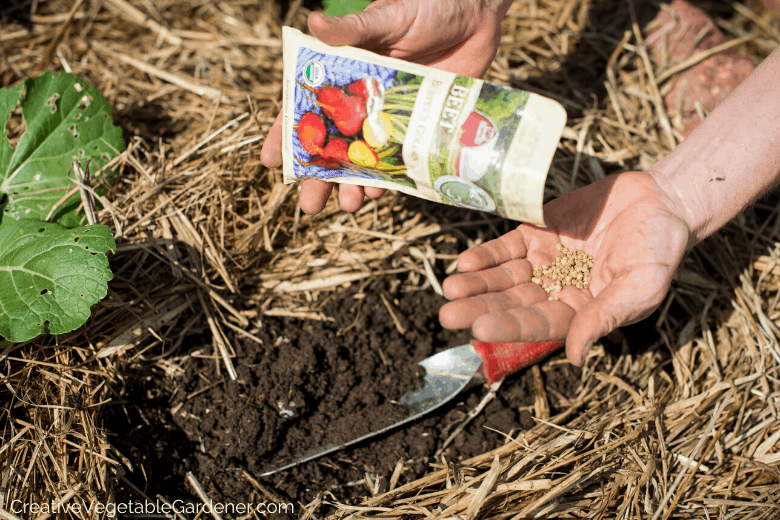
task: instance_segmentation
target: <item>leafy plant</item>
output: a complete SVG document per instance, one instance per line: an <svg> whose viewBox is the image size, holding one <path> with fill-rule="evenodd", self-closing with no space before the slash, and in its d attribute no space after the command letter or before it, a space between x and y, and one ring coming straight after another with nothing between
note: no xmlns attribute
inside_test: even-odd
<svg viewBox="0 0 780 520"><path fill-rule="evenodd" d="M360 12L370 4L371 0L323 0L323 13L330 16L339 17Z"/></svg>
<svg viewBox="0 0 780 520"><path fill-rule="evenodd" d="M111 228L101 225L85 225L84 218L78 211L83 199L71 173L76 163L98 172L125 147L120 131L111 120L111 107L100 93L79 77L63 72L48 72L41 76L26 80L18 87L0 90L0 125L5 130L12 115L19 107L25 129L14 148L4 132L0 142L0 337L16 342L29 340L43 333L65 333L79 327L88 319L91 306L107 295L107 283L113 276L108 266L107 252L116 248ZM99 176L110 184L112 171Z"/></svg>

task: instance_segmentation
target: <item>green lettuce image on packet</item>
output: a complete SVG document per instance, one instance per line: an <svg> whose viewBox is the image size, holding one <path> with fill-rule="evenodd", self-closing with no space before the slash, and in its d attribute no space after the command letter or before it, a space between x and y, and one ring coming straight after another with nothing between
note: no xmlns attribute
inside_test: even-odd
<svg viewBox="0 0 780 520"><path fill-rule="evenodd" d="M546 176L566 122L566 112L560 104L538 94L522 91L349 47L332 47L289 27L283 27L284 72L283 133L282 152L285 184L308 178L391 189L433 201L495 214L544 227L542 207Z"/></svg>
<svg viewBox="0 0 780 520"><path fill-rule="evenodd" d="M4 134L0 142L0 339L17 342L29 340L43 333L58 334L75 330L89 318L91 307L107 295L107 282L113 277L105 254L116 247L111 228L101 225L86 225L84 213L78 211L81 199L74 183L73 162L77 161L94 174L114 158L125 146L120 130L111 120L111 108L102 94L78 77L64 72L48 72L39 77L28 79L13 89L0 89L0 123L4 129L15 110L20 107L25 128L14 148ZM110 170L103 181L112 182Z"/></svg>

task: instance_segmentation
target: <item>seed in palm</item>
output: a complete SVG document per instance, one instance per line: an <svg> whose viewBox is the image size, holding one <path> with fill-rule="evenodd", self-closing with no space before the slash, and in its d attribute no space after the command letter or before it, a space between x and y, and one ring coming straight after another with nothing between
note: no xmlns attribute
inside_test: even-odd
<svg viewBox="0 0 780 520"><path fill-rule="evenodd" d="M560 243L556 245L556 250L562 254L555 259L552 265L540 265L533 268L531 281L541 286L548 294L561 291L563 286L571 285L579 289L588 289L590 282L590 270L593 265L594 257L587 254L583 251L576 249L570 250ZM550 285L544 284L541 276L546 276L555 282ZM547 299L557 301L560 297L551 295Z"/></svg>

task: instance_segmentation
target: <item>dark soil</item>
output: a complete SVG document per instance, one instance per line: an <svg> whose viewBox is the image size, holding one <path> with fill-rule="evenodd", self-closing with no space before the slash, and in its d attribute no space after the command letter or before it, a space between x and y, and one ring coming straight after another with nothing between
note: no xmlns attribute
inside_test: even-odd
<svg viewBox="0 0 780 520"><path fill-rule="evenodd" d="M424 475L440 445L484 395L484 387L464 393L443 410L393 432L265 479L259 475L328 442L340 443L390 424L408 415L404 408L393 402L407 390L420 386L418 361L441 350L469 341L469 331L444 331L438 321L438 310L445 300L430 290L393 294L388 283L380 281L365 289L365 297L355 300L355 285L331 298L322 311L334 321L320 321L264 317L259 335L263 345L237 335L231 339L237 355L233 360L240 380L231 382L220 359L213 359L211 346L201 347L201 357L188 357L183 376L166 376L160 366L142 366L124 377L123 406L108 407L104 425L114 446L130 460L134 469L124 477L153 499L159 494L170 500L180 499L198 501L185 477L190 470L215 502L268 501L271 493L285 501L307 504L323 491L330 491L340 501L353 503L370 494L364 477L381 475L380 487L386 489L394 468L401 458L406 464L399 485ZM529 409L534 400L532 371L524 370L505 381L498 394L444 453L453 462L480 454L506 442L505 436L534 426ZM555 395L571 397L579 384L579 370L564 362L544 372L553 414L563 406ZM383 293L406 332L401 335L379 295ZM264 494L245 477L245 471L271 492ZM118 498L124 493L139 499L120 482Z"/></svg>

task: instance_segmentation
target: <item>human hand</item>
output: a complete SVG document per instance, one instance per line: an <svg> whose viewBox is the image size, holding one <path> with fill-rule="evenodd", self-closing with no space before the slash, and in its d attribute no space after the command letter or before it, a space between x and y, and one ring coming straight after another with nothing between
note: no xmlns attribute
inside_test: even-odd
<svg viewBox="0 0 780 520"><path fill-rule="evenodd" d="M442 325L452 329L471 328L475 339L493 342L565 340L567 356L572 363L580 366L595 341L618 327L639 321L650 315L662 302L689 243L691 235L687 223L674 211L675 205L647 172L628 172L605 178L556 199L544 206L546 229L525 224L499 238L463 252L458 259L459 274L448 277L443 284L444 295L453 300L442 307L439 314ZM594 257L589 288L580 290L572 286L564 286L557 301L548 300L548 294L531 280L533 266L553 263L558 242L570 249L579 249Z"/></svg>
<svg viewBox="0 0 780 520"><path fill-rule="evenodd" d="M513 0L471 0L455 2L443 2L439 0L375 0L361 13L338 18L329 17L317 12L311 14L308 19L309 30L323 42L332 45L347 45L366 48L381 54L424 64L465 76L480 77L487 71L495 56L501 36L501 21ZM318 214L324 207L331 193L333 184L322 180L308 179L303 182L300 198L301 209L308 214ZM344 210L354 212L362 208L364 197L376 198L385 193L384 189L342 184L339 188L339 202ZM261 160L266 167L281 166L282 118L281 112L277 117L262 147Z"/></svg>

